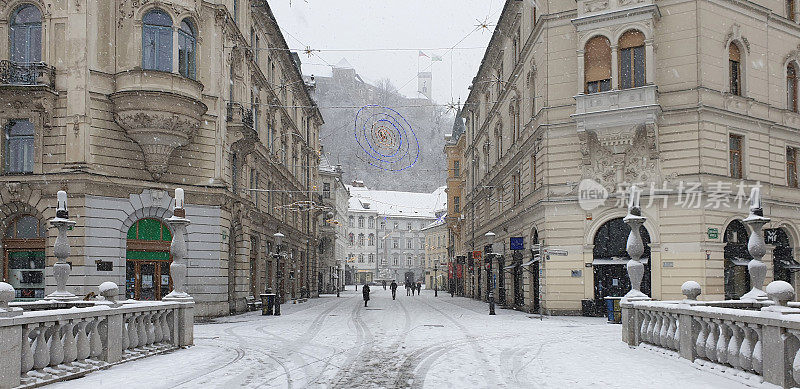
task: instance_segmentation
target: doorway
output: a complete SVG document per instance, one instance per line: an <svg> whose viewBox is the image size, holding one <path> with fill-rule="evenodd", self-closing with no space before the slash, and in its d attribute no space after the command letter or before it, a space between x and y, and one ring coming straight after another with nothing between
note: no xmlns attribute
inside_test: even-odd
<svg viewBox="0 0 800 389"><path fill-rule="evenodd" d="M621 297L631 290L631 283L627 273L626 263L630 258L626 249L628 236L631 230L629 226L623 222L623 218L615 218L603 224L598 230L594 238L593 258L594 293L596 313L605 315L606 311L605 297ZM651 277L650 262L651 250L649 246L651 237L645 227L641 225L640 232L644 247L644 252L640 259L644 264L645 269L640 290L648 296L651 292Z"/></svg>
<svg viewBox="0 0 800 389"><path fill-rule="evenodd" d="M732 300L738 299L750 290L750 283L747 265L752 258L747 248L748 240L748 233L746 228L742 222L738 220L733 220L726 228L723 240L725 244L724 251L724 278L725 300Z"/></svg>
<svg viewBox="0 0 800 389"><path fill-rule="evenodd" d="M172 282L169 270L171 262L170 247L172 236L167 226L157 219L140 219L128 230L127 239L126 262L126 295L128 299L145 300L160 300L172 291Z"/></svg>
<svg viewBox="0 0 800 389"><path fill-rule="evenodd" d="M24 300L34 300L44 298L45 279L44 275L45 269L45 229L36 217L29 215L23 215L11 220L5 232L2 242L4 251L2 280L12 285L16 292L15 299Z"/></svg>

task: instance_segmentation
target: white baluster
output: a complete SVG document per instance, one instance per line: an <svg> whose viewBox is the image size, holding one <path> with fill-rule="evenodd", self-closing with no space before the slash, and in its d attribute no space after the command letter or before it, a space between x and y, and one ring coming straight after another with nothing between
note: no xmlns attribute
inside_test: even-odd
<svg viewBox="0 0 800 389"><path fill-rule="evenodd" d="M90 351L90 355L93 359L97 359L102 356L103 348L101 337L99 332L99 328L103 319L102 317L94 318L93 323L91 330L89 334Z"/></svg>
<svg viewBox="0 0 800 389"><path fill-rule="evenodd" d="M718 337L718 330L716 324L710 319L704 319L708 325L709 330L708 337L705 345L706 357L713 362L717 361L716 349L716 345Z"/></svg>
<svg viewBox="0 0 800 389"><path fill-rule="evenodd" d="M741 346L741 342L740 329L736 323L731 321L727 321L726 323L730 331L731 335L730 339L727 346L727 363L736 368L741 368L739 354L739 350Z"/></svg>
<svg viewBox="0 0 800 389"><path fill-rule="evenodd" d="M753 348L753 369L759 374L763 374L762 366L763 360L762 351L761 330L759 326L755 324L749 324L754 330L757 340Z"/></svg>
<svg viewBox="0 0 800 389"><path fill-rule="evenodd" d="M137 347L142 347L146 345L147 341L147 334L144 321L144 315L140 313L137 315L136 322L137 329L138 343Z"/></svg>
<svg viewBox="0 0 800 389"><path fill-rule="evenodd" d="M729 334L728 330L727 325L720 320L715 320L716 325L719 329L719 335L718 340L716 345L716 349L717 361L721 364L727 364L727 348L729 341Z"/></svg>
<svg viewBox="0 0 800 389"><path fill-rule="evenodd" d="M754 344L753 339L753 333L751 328L745 323L736 323L742 331L743 336L741 345L739 351L739 365L742 370L748 371L752 371L753 369L752 353Z"/></svg>
<svg viewBox="0 0 800 389"><path fill-rule="evenodd" d="M50 353L46 338L46 334L49 328L45 323L39 323L38 327L35 330L36 334L36 338L34 352L34 368L39 371L49 365L50 361Z"/></svg>
<svg viewBox="0 0 800 389"><path fill-rule="evenodd" d="M56 322L50 329L48 344L50 351L50 366L56 366L62 363L64 359L64 351L62 339L62 328L59 322Z"/></svg>
<svg viewBox="0 0 800 389"><path fill-rule="evenodd" d="M123 352L129 348L130 342L128 329L129 325L128 323L129 315L123 315L122 326L122 348Z"/></svg>
<svg viewBox="0 0 800 389"><path fill-rule="evenodd" d="M792 367L792 376L796 383L800 383L800 348L795 353L793 360ZM800 331L789 330L789 332L796 338L799 343L800 341Z"/></svg>
<svg viewBox="0 0 800 389"><path fill-rule="evenodd" d="M699 358L706 358L705 349L705 344L708 332L707 331L707 327L705 321L697 317L693 317L693 320L697 321L701 328L698 334L695 344L695 352Z"/></svg>
<svg viewBox="0 0 800 389"><path fill-rule="evenodd" d="M136 321L136 313L130 315L128 322L129 342L129 349L135 349L139 345L138 331Z"/></svg>
<svg viewBox="0 0 800 389"><path fill-rule="evenodd" d="M655 316L655 312L650 312L650 320L648 326L647 332L647 336L648 342L652 343L650 344L655 344L654 331L654 329L657 323L657 317Z"/></svg>
<svg viewBox="0 0 800 389"><path fill-rule="evenodd" d="M669 345L670 341L668 337L668 334L670 322L669 317L667 313L661 313L661 320L662 324L661 325L659 337L661 346L667 348Z"/></svg>
<svg viewBox="0 0 800 389"><path fill-rule="evenodd" d="M672 314L668 314L669 325L667 331L667 348L675 350L676 348L675 335L676 337L676 322L675 318Z"/></svg>
<svg viewBox="0 0 800 389"><path fill-rule="evenodd" d="M77 360L84 360L89 357L91 350L89 337L87 335L87 326L88 322L86 320L82 320L76 324L76 332Z"/></svg>
<svg viewBox="0 0 800 389"><path fill-rule="evenodd" d="M34 365L34 360L33 353L31 349L31 340L30 336L32 331L29 325L23 325L22 328L21 360L21 373L26 373L32 369Z"/></svg>
<svg viewBox="0 0 800 389"><path fill-rule="evenodd" d="M75 324L74 320L68 320L70 321L63 326L63 332L64 358L63 363L67 364L73 362L77 359L77 346L73 331L74 331Z"/></svg>
<svg viewBox="0 0 800 389"><path fill-rule="evenodd" d="M170 320L171 316L170 311L165 311L164 314L164 320L162 320L162 329L163 337L162 341L167 342L165 343L170 343L172 339L171 338Z"/></svg>
<svg viewBox="0 0 800 389"><path fill-rule="evenodd" d="M145 326L147 334L147 345L152 345L155 341L155 337L154 324L153 322L155 313L151 312L145 316L145 322L146 326Z"/></svg>
<svg viewBox="0 0 800 389"><path fill-rule="evenodd" d="M160 343L163 339L162 323L164 313L163 311L159 311L154 314L153 318L154 324L154 343Z"/></svg>

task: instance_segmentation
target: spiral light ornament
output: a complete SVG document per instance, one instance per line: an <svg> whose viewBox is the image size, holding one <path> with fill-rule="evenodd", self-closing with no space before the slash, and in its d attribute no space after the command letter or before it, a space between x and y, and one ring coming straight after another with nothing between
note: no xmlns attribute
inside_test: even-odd
<svg viewBox="0 0 800 389"><path fill-rule="evenodd" d="M358 157L373 166L386 171L397 172L411 168L417 163L420 153L420 146L416 135L412 127L403 116L393 109L377 105L368 105L360 108L355 118L354 135L356 140L363 152Z"/></svg>

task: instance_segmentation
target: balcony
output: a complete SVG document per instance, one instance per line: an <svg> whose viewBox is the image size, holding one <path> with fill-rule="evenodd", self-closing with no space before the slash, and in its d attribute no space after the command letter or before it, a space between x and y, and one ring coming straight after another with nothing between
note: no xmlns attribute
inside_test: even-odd
<svg viewBox="0 0 800 389"><path fill-rule="evenodd" d="M202 101L203 84L176 74L157 71L137 69L116 74L116 91L110 97L115 107L115 120L142 149L147 170L158 181L168 168L169 159L176 148L188 145L201 124L202 117L208 109Z"/></svg>
<svg viewBox="0 0 800 389"><path fill-rule="evenodd" d="M576 102L576 113L572 115L579 133L589 131L596 133L600 141L606 146L610 146L616 152L621 152L620 148L628 145L637 127L655 123L662 109L657 101L657 88L654 84L642 87L589 94L582 94L575 96Z"/></svg>
<svg viewBox="0 0 800 389"><path fill-rule="evenodd" d="M16 63L6 60L0 60L0 83L3 87L10 86L14 87L17 86L25 87L36 86L42 86L55 90L55 68L46 64L41 62L35 63Z"/></svg>

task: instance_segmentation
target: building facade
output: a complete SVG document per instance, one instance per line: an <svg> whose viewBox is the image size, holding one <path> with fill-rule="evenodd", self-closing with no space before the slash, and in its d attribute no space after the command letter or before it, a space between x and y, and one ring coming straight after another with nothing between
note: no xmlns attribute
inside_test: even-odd
<svg viewBox="0 0 800 389"><path fill-rule="evenodd" d="M377 228L378 212L373 206L372 198L357 196L365 187L363 182L356 181L348 188L351 194L348 211L348 235L347 239L349 252L348 261L353 270L356 284L372 283L378 280L377 245Z"/></svg>
<svg viewBox="0 0 800 389"><path fill-rule="evenodd" d="M520 2L508 0L474 82L462 115L467 120L463 160L468 164L463 195L465 252L477 252L485 259L486 232L493 231L498 237L491 249L503 255L492 265L494 276L488 279L483 269L468 277L467 294L485 299L490 286L501 304L554 313L580 313L587 302L602 307L604 297L624 294L630 287L625 268L627 226L620 220L626 213L624 198L631 183L643 187L643 216L649 218L640 232L648 244L643 260L646 264L644 292L657 299L681 299L680 284L690 279L700 282L705 299L737 298L747 291L747 231L741 221L748 213L746 201L752 187L761 185L764 213L772 219L765 231L771 248L764 259L768 267L767 282L780 278L797 285L795 274L800 213L795 205L798 198L796 157L800 124L797 99L798 48L800 29L795 1L597 0ZM524 238L524 250L510 250L511 237ZM534 255L534 244L564 255Z"/></svg>
<svg viewBox="0 0 800 389"><path fill-rule="evenodd" d="M448 263L452 262L451 258L448 254L448 249L450 246L448 239L449 235L448 230L448 226L442 218L425 227L422 231L424 235L425 243L425 282L426 289L448 290Z"/></svg>
<svg viewBox="0 0 800 389"><path fill-rule="evenodd" d="M318 130L323 120L301 79L298 57L290 51L266 2L165 0L161 1L82 1L18 0L0 2L0 120L4 132L0 219L5 237L0 275L18 289L20 298L38 298L55 287L51 266L55 232L45 222L54 216L55 193L62 188L69 193L71 212L78 224L69 234L72 247L69 291L81 296L95 290L101 281L114 280L129 299L159 299L171 289L169 246L170 230L162 221L171 216L173 188L181 186L187 193L189 291L195 298L198 316L218 316L246 309L245 298L276 287L287 299L316 291L316 226L312 215L293 205L298 201L311 200L311 189L317 180ZM286 260L273 261L272 235L278 231L285 235Z"/></svg>
<svg viewBox="0 0 800 389"><path fill-rule="evenodd" d="M464 245L463 228L465 220L462 210L462 193L466 180L465 167L470 165L464 163L464 150L466 143L464 120L460 111L456 116L451 134L446 135L444 151L446 155L448 165L446 222L448 233L447 257L450 264L450 269L454 270L455 274L451 271L450 278L454 284L455 292L464 295L466 291L465 280L474 273L474 261L470 261L471 257L464 254L467 250Z"/></svg>
<svg viewBox="0 0 800 389"><path fill-rule="evenodd" d="M320 158L319 173L319 179L322 191L321 195L324 208L320 214L319 231L320 267L319 282L320 292L333 293L342 289L346 282L345 267L347 263L348 231L347 223L350 194L342 179L343 172L340 165L332 166L325 155Z"/></svg>

